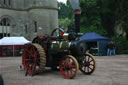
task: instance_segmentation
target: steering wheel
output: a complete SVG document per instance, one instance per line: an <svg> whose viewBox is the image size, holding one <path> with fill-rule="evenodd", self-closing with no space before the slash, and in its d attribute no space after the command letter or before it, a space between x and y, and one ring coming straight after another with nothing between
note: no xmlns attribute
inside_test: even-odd
<svg viewBox="0 0 128 85"><path fill-rule="evenodd" d="M63 36L64 32L65 31L61 28L57 28L53 30L51 34L51 36L56 37Z"/></svg>

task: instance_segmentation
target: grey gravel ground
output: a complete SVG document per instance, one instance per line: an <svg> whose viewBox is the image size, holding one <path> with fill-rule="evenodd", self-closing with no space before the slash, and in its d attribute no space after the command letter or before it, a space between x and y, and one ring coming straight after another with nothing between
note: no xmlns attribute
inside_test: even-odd
<svg viewBox="0 0 128 85"><path fill-rule="evenodd" d="M5 85L128 85L128 55L118 55L116 56L96 56L97 65L96 70L92 75L85 75L80 72L78 74L74 79L64 79L61 75L59 71L52 71L47 69L45 72L39 75L33 76L35 77L31 77L29 76L25 77L25 72L23 71L18 71L18 67L21 63L22 60L21 57L0 57L0 75L1 73L4 79Z"/></svg>

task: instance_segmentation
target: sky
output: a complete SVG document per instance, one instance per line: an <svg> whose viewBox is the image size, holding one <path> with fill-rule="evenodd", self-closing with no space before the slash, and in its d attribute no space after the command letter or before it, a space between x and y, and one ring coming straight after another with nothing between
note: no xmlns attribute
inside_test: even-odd
<svg viewBox="0 0 128 85"><path fill-rule="evenodd" d="M66 3L67 0L56 0L60 2Z"/></svg>

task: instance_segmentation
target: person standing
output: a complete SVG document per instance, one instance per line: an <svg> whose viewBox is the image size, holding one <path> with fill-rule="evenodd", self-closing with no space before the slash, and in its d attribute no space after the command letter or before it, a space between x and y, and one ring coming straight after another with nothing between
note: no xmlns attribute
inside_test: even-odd
<svg viewBox="0 0 128 85"><path fill-rule="evenodd" d="M113 53L114 57L116 54L115 49L115 45L113 41L111 41L108 43L107 56L111 56Z"/></svg>

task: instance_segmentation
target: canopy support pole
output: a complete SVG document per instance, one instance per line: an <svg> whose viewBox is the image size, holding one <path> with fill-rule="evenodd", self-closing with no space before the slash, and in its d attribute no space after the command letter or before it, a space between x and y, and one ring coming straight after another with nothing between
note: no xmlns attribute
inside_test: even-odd
<svg viewBox="0 0 128 85"><path fill-rule="evenodd" d="M13 58L14 56L14 44L13 46Z"/></svg>

